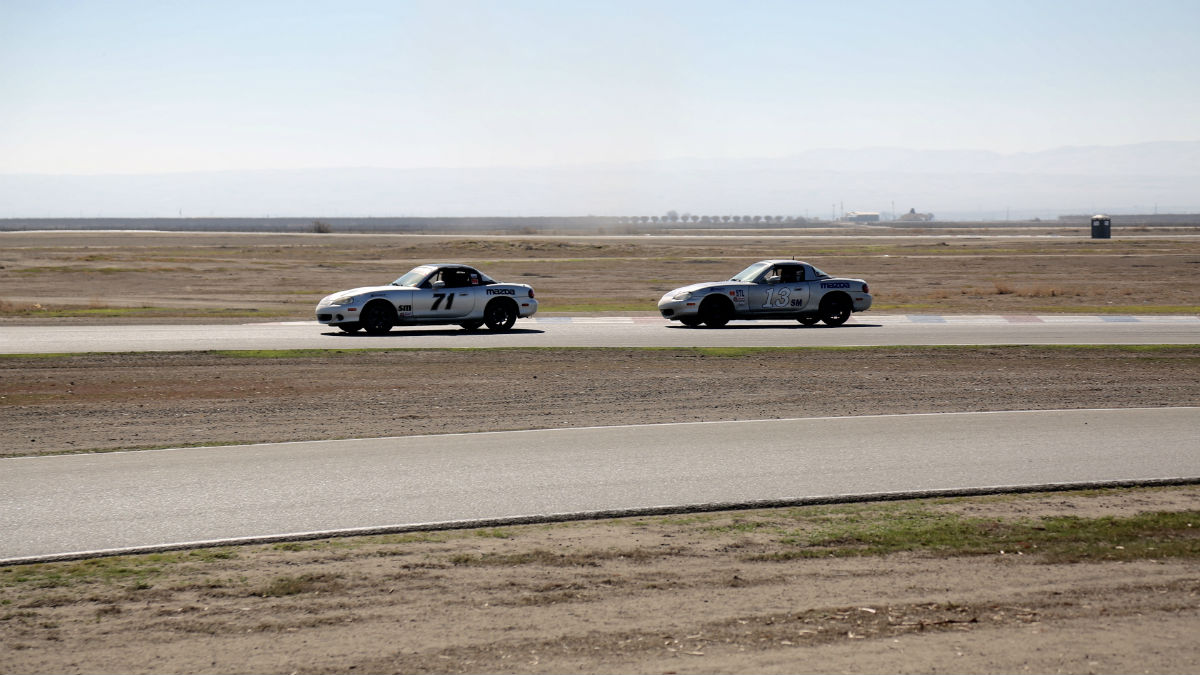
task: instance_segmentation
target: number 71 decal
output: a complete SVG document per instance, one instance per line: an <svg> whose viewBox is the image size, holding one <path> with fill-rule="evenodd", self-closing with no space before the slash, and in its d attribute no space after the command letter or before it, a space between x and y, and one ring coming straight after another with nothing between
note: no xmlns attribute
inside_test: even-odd
<svg viewBox="0 0 1200 675"><path fill-rule="evenodd" d="M444 298L446 302L444 309L449 310L451 309L454 299L454 292L449 293L436 293L432 295L435 299L430 310L436 311Z"/></svg>

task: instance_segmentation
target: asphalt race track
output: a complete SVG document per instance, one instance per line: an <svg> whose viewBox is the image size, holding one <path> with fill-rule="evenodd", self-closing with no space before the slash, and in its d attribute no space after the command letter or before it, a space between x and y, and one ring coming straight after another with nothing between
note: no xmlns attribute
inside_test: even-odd
<svg viewBox="0 0 1200 675"><path fill-rule="evenodd" d="M972 413L614 427L296 443L0 459L0 563L239 541L264 541L345 533L525 522L562 518L757 505L797 504L827 499L947 491L1200 479L1200 408ZM345 334L311 322L228 325L0 326L0 354L203 350L491 347L832 346L988 344L1200 344L1200 316L905 316L865 313L841 328L804 327L794 322L734 322L724 329L688 329L655 317L543 317L520 321L509 333L469 332L453 327L396 329L388 335Z"/></svg>
<svg viewBox="0 0 1200 675"><path fill-rule="evenodd" d="M1200 344L1200 316L1086 316L1066 315L990 316L882 315L869 312L855 316L842 328L804 327L796 322L734 321L724 329L686 328L654 316L632 317L539 317L518 321L511 333L495 334L488 331L469 332L456 327L398 328L384 336L369 336L363 333L348 334L311 322L208 325L0 326L0 354L32 353L358 348L620 347L823 346L1049 344Z"/></svg>
<svg viewBox="0 0 1200 675"><path fill-rule="evenodd" d="M150 550L208 542L265 541L345 533L400 531L437 524L498 524L590 515L651 513L691 505L702 508L809 503L847 495L882 497L890 494L1153 480L1200 476L1200 408L1177 408L969 413L674 424L448 435L0 459L0 563L63 558L65 554Z"/></svg>

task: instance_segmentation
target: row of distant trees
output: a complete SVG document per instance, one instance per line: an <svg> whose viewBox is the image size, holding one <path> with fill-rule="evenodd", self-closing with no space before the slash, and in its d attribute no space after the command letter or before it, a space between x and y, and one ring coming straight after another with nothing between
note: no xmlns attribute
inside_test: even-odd
<svg viewBox="0 0 1200 675"><path fill-rule="evenodd" d="M807 222L807 218L796 216L768 215L699 215L688 213L680 214L673 210L662 216L626 216L618 217L619 222L626 223L699 223L709 224L718 223L743 224L765 224L802 223Z"/></svg>

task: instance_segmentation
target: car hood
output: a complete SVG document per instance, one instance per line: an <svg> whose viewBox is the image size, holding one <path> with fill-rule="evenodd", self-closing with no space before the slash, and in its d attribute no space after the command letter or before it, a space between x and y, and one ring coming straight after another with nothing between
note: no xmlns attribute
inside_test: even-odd
<svg viewBox="0 0 1200 675"><path fill-rule="evenodd" d="M414 288L389 285L371 286L361 287L335 292L326 296L322 301L327 301L339 296L352 295L358 296L366 294L379 293L401 290L415 290Z"/></svg>
<svg viewBox="0 0 1200 675"><path fill-rule="evenodd" d="M721 282L702 282L674 289L667 294L674 294L685 291L690 292L718 287L741 287L751 285L747 282L731 281L725 281Z"/></svg>

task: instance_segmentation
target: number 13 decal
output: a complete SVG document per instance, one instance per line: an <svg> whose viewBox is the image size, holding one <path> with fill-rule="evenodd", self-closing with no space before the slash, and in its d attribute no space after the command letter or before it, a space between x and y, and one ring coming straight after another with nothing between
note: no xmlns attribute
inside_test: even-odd
<svg viewBox="0 0 1200 675"><path fill-rule="evenodd" d="M781 287L777 289L768 289L766 299L762 307L785 307L789 305L790 301L790 294L792 289L788 287Z"/></svg>

